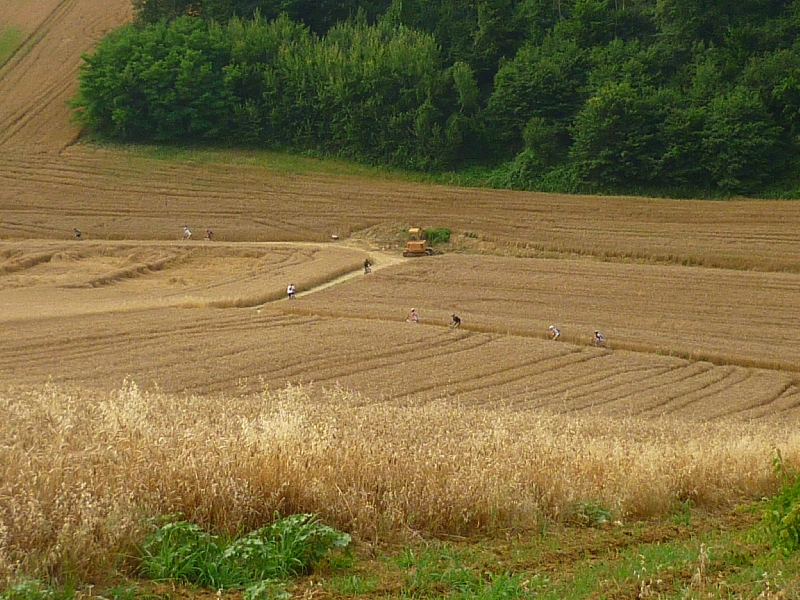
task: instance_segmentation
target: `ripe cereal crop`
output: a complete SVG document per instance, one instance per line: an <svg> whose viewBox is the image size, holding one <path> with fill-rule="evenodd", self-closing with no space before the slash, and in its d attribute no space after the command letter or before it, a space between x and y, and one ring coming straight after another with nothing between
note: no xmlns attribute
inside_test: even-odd
<svg viewBox="0 0 800 600"><path fill-rule="evenodd" d="M772 492L777 482L768 464L777 444L787 459L800 459L800 445L795 428L725 422L700 424L667 418L653 421L617 419L586 415L554 415L536 409L510 410L502 406L461 406L442 401L376 403L344 390L291 387L255 395L200 396L145 393L130 383L111 393L68 392L53 386L11 390L0 395L4 418L0 426L0 448L0 516L3 534L0 550L0 574L8 575L13 564L57 576L67 567L84 578L99 577L115 555L129 552L145 528L144 518L176 513L213 530L230 533L268 523L274 513L316 512L327 522L372 541L416 535L455 535L536 529L545 519L565 519L574 505L590 500L604 503L621 519L645 518L669 511L676 503L691 499L696 506L713 509Z"/></svg>
<svg viewBox="0 0 800 600"><path fill-rule="evenodd" d="M82 141L65 102L74 94L80 56L110 29L131 20L129 0L0 2L0 22L25 34L0 75L0 383L0 578L25 573L93 580L106 574L141 541L148 519L175 512L212 530L233 533L264 524L280 513L311 512L366 541L474 534L502 536L569 520L575 506L596 501L624 521L665 515L686 502L710 512L773 493L778 482L770 466L777 449L789 463L800 460L796 423L799 413L800 203L737 199L721 202L575 196L433 186L406 182L389 173L348 175L326 172L322 162L297 158L301 170L281 169L266 152L99 147ZM404 260L401 249L408 226L449 227L454 233L442 256ZM607 336L604 348L589 345L595 329ZM561 328L559 341L547 339L548 325ZM418 308L420 323L405 322L410 308ZM458 330L447 327L453 312L463 320ZM298 286L295 300L285 297L288 283ZM367 258L375 272L362 273Z"/></svg>

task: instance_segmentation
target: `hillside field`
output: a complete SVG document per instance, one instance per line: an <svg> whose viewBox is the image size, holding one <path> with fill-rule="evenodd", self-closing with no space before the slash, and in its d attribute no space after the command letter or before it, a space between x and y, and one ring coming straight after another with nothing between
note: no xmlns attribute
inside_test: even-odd
<svg viewBox="0 0 800 600"><path fill-rule="evenodd" d="M15 47L0 68L0 370L0 579L26 560L58 577L68 565L89 579L141 535L140 517L180 511L200 523L230 531L269 522L275 510L313 511L364 539L526 531L565 517L576 504L599 501L621 519L650 518L689 504L714 512L775 491L772 461L778 448L790 462L800 459L796 427L800 413L800 203L756 200L700 201L551 195L412 183L386 172L331 173L324 162L297 157L295 169L272 165L266 152L99 147L81 140L66 103L75 91L79 57L110 29L131 19L129 0L20 0L0 5L0 37ZM401 257L407 227L451 227L453 239L433 258ZM589 344L595 329L607 336L605 348ZM547 338L551 323L564 333L558 342ZM412 307L421 313L418 325L405 320ZM448 326L453 312L464 321L458 330ZM296 283L298 298L286 298L287 284ZM193 229L192 240L181 240L183 226ZM363 274L364 259L372 261L374 273ZM216 240L202 240L208 227Z"/></svg>

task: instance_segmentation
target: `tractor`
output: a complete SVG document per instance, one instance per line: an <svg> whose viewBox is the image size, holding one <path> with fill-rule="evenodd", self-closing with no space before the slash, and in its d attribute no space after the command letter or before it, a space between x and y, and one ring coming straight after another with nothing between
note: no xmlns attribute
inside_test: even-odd
<svg viewBox="0 0 800 600"><path fill-rule="evenodd" d="M403 257L432 256L434 252L427 239L423 230L419 228L412 228L408 230L408 240L406 245L406 249L403 253Z"/></svg>

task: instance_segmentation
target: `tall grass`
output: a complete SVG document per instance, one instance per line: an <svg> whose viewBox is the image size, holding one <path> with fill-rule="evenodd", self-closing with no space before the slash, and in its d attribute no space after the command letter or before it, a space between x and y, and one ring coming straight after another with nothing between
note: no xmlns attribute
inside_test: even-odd
<svg viewBox="0 0 800 600"><path fill-rule="evenodd" d="M176 513L214 533L230 535L270 524L274 514L315 513L327 524L372 540L392 536L485 533L539 527L544 519L567 519L577 506L593 502L608 508L615 519L643 518L666 513L689 498L697 507L713 508L772 493L779 481L770 464L777 445L788 462L800 458L800 434L795 430L741 423L687 424L676 421L610 421L599 417L557 416L496 406L466 407L444 402L376 404L340 389L288 388L250 396L197 397L143 392L131 383L112 395L62 389L8 390L0 395L0 566L0 574L7 577L17 571L46 577L75 576L85 580L102 576L120 555L132 555L145 536L145 518Z"/></svg>

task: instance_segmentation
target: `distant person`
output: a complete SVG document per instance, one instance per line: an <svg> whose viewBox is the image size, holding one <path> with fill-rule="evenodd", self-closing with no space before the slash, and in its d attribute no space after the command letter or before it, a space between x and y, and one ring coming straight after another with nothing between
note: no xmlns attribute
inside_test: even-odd
<svg viewBox="0 0 800 600"><path fill-rule="evenodd" d="M560 338L561 332L556 326L552 325L550 326L549 327L549 335L552 340L556 340Z"/></svg>
<svg viewBox="0 0 800 600"><path fill-rule="evenodd" d="M406 322L415 323L419 323L419 315L416 309L417 308L412 308L406 320Z"/></svg>
<svg viewBox="0 0 800 600"><path fill-rule="evenodd" d="M214 234L212 230L208 229L206 229L205 238L206 241L213 241L214 239Z"/></svg>
<svg viewBox="0 0 800 600"><path fill-rule="evenodd" d="M366 258L364 261L364 273L365 275L371 273L371 268L372 264L369 259L370 258Z"/></svg>
<svg viewBox="0 0 800 600"><path fill-rule="evenodd" d="M183 226L183 240L188 240L192 237L192 233L187 226Z"/></svg>
<svg viewBox="0 0 800 600"><path fill-rule="evenodd" d="M605 344L605 339L603 335L597 330L595 330L593 340L593 344L596 346L604 346Z"/></svg>
<svg viewBox="0 0 800 600"><path fill-rule="evenodd" d="M82 235L82 233L79 229L75 228L74 229L74 235L76 239L81 239Z"/></svg>
<svg viewBox="0 0 800 600"><path fill-rule="evenodd" d="M294 299L296 290L295 285L294 283L290 283L288 287L287 288L287 294L289 299Z"/></svg>
<svg viewBox="0 0 800 600"><path fill-rule="evenodd" d="M450 326L453 328L459 328L461 325L461 318L456 315L457 314L452 314L451 317L451 321Z"/></svg>

